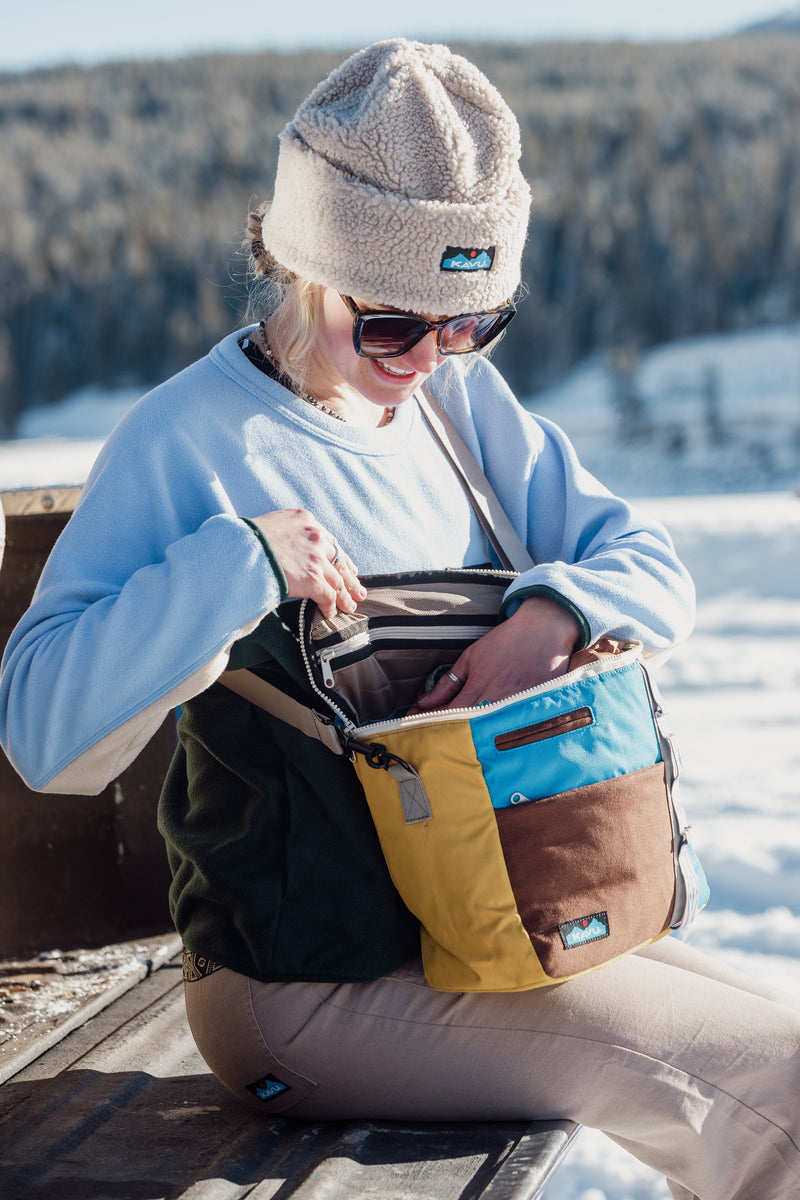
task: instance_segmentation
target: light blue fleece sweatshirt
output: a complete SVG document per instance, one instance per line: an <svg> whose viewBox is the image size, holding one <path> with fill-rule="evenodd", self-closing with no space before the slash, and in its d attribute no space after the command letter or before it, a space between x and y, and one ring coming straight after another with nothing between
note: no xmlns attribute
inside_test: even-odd
<svg viewBox="0 0 800 1200"><path fill-rule="evenodd" d="M283 579L247 518L286 508L306 507L336 538L364 574L481 564L493 558L466 496L412 400L400 406L392 423L378 430L359 429L320 412L259 371L241 352L242 330L225 338L208 356L145 396L125 417L104 446L73 515L46 566L32 603L8 642L0 680L0 738L13 764L30 786L45 791L95 793L126 767L173 707L208 687L225 668L230 646L282 600ZM537 565L512 584L506 602L532 589L556 592L582 618L587 642L605 634L640 640L653 652L663 650L689 634L694 592L665 531L614 496L579 466L570 443L557 426L524 412L492 365L479 357L467 370L451 357L431 378L431 386L483 468Z"/></svg>

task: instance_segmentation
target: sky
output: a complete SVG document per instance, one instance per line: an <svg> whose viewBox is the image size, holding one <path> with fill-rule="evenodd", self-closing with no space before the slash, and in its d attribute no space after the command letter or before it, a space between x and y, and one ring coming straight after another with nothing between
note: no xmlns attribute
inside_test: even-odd
<svg viewBox="0 0 800 1200"><path fill-rule="evenodd" d="M754 21L773 16L791 6L788 0L670 0L648 5L627 0L562 0L557 5L543 0L524 0L498 5L485 0L460 0L456 5L431 4L429 0L406 0L393 4L362 0L332 4L330 0L262 0L258 4L233 6L201 0L138 0L132 5L110 3L106 0L37 0L34 10L11 0L2 0L2 33L0 37L0 70L21 70L71 61L89 64L111 59L173 57L194 52L280 50L310 48L356 48L385 37L404 36L428 40L533 40L566 37L572 39L678 40L723 35Z"/></svg>

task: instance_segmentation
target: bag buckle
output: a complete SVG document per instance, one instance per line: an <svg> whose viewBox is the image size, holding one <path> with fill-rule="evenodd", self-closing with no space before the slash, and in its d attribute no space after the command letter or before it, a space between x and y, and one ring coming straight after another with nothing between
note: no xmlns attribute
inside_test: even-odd
<svg viewBox="0 0 800 1200"><path fill-rule="evenodd" d="M371 768L389 770L392 762L400 764L408 770L413 771L409 764L392 753L383 744L368 742L364 742L352 737L348 737L345 742L345 751L350 752L351 758L355 762L355 755L360 754Z"/></svg>
<svg viewBox="0 0 800 1200"><path fill-rule="evenodd" d="M385 770L396 781L399 791L405 823L409 824L431 820L433 814L429 798L422 779L409 763L389 751L382 744L361 742L354 738L348 738L345 744L345 749L350 752L354 762L356 754L361 754L370 767L377 770Z"/></svg>

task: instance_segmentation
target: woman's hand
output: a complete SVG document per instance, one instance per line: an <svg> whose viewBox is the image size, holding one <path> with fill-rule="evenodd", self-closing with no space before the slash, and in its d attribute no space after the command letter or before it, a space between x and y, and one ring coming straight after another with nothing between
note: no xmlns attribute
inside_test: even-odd
<svg viewBox="0 0 800 1200"><path fill-rule="evenodd" d="M302 509L278 510L256 518L254 522L264 534L286 577L289 595L295 597L307 597L315 601L324 617L331 618L337 610L350 613L355 611L358 602L366 597L366 589L359 583L357 569L349 557L339 546L332 534L317 522L310 512Z"/></svg>
<svg viewBox="0 0 800 1200"><path fill-rule="evenodd" d="M564 674L580 634L578 622L560 605L544 597L530 597L522 602L514 615L471 644L449 671L441 677L431 691L418 699L411 711L420 712L444 708L471 707L483 701L497 701Z"/></svg>

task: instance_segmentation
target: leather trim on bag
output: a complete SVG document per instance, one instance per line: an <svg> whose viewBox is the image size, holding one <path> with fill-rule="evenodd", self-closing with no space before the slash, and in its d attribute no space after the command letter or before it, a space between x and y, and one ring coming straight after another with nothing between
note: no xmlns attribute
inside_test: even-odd
<svg viewBox="0 0 800 1200"><path fill-rule="evenodd" d="M594 721L594 716L590 707L583 707L546 720L499 735L493 740L497 751L509 750L553 737L591 725Z"/></svg>

